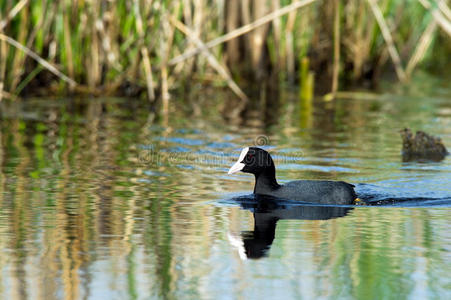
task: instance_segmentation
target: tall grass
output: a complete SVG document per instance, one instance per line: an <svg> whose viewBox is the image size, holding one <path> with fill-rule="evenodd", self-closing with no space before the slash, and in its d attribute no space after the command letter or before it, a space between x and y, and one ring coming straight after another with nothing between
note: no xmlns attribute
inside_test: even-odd
<svg viewBox="0 0 451 300"><path fill-rule="evenodd" d="M174 58L226 33L253 22L276 10L299 1L291 0L260 1L256 0L131 0L94 0L74 1L68 0L54 1L50 0L22 1L4 0L0 5L0 95L55 94L78 92L97 94L144 95L151 101L161 95L167 107L169 93L188 81L223 81L224 85L245 87L246 82L276 77L279 83L296 82L303 60L308 59L316 80L334 81L332 90L341 89L344 84L365 79L376 81L382 72L403 69L409 63L409 75L421 61L432 61L434 51L448 56L451 48L448 35L439 29L431 13L438 13L448 23L446 3L440 0L427 9L418 1L369 0L329 1L304 1L308 3L253 30L208 50L211 56L201 53L171 64ZM390 46L371 7L371 3L377 5L392 41ZM36 60L31 53L55 67L54 71ZM7 38L14 40L23 48L15 47ZM400 58L393 63L393 50ZM212 60L224 70L225 74L213 65ZM63 74L78 84L72 85L70 80L64 80ZM322 92L328 92L332 84L328 84ZM187 27L183 33L180 26Z"/></svg>

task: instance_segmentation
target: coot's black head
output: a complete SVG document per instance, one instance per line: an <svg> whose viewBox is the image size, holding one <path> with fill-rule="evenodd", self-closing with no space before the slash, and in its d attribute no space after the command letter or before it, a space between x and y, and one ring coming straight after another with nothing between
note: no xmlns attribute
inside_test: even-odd
<svg viewBox="0 0 451 300"><path fill-rule="evenodd" d="M243 149L237 162L229 169L228 174L232 174L240 171L257 175L268 172L275 172L275 168L274 163L269 153L261 148L253 147L247 147Z"/></svg>

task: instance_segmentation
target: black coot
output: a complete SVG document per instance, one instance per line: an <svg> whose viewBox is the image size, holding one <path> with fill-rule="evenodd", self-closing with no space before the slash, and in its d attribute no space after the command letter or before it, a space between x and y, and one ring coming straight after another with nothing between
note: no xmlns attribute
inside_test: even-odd
<svg viewBox="0 0 451 300"><path fill-rule="evenodd" d="M325 204L353 204L357 197L354 189L354 185L341 181L330 181L302 180L289 182L283 185L278 184L275 175L275 165L269 153L261 148L253 147L245 147L242 151L238 160L230 169L227 174L231 174L240 171L255 174L255 181L254 194L265 195L297 201Z"/></svg>

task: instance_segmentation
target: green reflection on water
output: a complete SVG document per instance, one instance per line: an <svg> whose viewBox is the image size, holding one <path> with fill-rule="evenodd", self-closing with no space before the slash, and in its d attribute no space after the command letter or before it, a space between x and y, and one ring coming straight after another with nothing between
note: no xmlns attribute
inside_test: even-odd
<svg viewBox="0 0 451 300"><path fill-rule="evenodd" d="M218 205L218 199L228 198L229 193L245 194L252 190L252 177L245 175L226 177L225 172L243 145L252 143L256 135L266 134L276 148L279 179L320 178L369 183L402 189L403 184L419 180L426 190L451 193L442 183L449 179L450 160L430 165L404 165L400 162L398 128L408 125L429 130L450 141L450 102L438 100L425 102L421 99L396 99L391 101L340 100L335 103L313 102L307 125L291 101L286 101L283 123L245 128L208 115L214 108L206 108L207 114L196 121L183 112L175 112L167 127L161 127L151 121L145 108L119 100L71 101L50 105L45 101L31 102L24 111L6 116L1 120L0 155L0 248L0 298L9 299L29 298L38 299L66 298L71 299L104 297L140 299L154 297L169 298L256 297L265 298L279 295L298 298L407 298L412 297L447 298L451 290L449 252L451 248L449 232L450 219L449 208L357 208L347 216L330 220L280 220L268 257L253 261L242 261L227 238L228 233L252 230L253 220L251 212L234 207ZM152 144L161 161L142 161L139 154ZM175 151L196 155L216 163L206 164L170 155ZM284 161L282 155L294 156L300 149L303 154L298 160ZM233 155L218 157L222 152Z"/></svg>

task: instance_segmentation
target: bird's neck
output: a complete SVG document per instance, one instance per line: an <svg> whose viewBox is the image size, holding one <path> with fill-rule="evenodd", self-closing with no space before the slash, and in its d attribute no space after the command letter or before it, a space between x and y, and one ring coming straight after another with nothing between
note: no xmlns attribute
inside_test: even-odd
<svg viewBox="0 0 451 300"><path fill-rule="evenodd" d="M254 213L254 237L267 241L267 245L271 245L275 237L276 224L278 220L275 216L270 213Z"/></svg>
<svg viewBox="0 0 451 300"><path fill-rule="evenodd" d="M274 168L269 168L264 170L264 171L257 174L255 174L255 182L254 193L257 194L265 194L273 191L280 187L280 186L277 182L275 174L275 168L273 167Z"/></svg>

